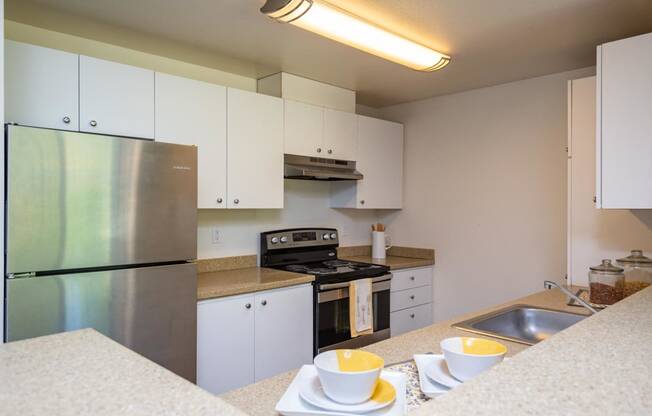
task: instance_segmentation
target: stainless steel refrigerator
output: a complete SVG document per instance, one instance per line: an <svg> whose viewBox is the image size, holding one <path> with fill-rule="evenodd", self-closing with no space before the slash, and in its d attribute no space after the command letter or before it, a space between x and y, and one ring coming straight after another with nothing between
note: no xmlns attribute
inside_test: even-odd
<svg viewBox="0 0 652 416"><path fill-rule="evenodd" d="M116 137L8 125L5 129L6 161L6 198L5 341L11 341L83 328L93 328L189 380L196 381L196 265L188 261L196 258L197 153L195 147Z"/></svg>

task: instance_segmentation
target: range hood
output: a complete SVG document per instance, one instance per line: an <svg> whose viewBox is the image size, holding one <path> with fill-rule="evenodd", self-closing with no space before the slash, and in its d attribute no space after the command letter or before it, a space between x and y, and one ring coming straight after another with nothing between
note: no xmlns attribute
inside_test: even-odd
<svg viewBox="0 0 652 416"><path fill-rule="evenodd" d="M358 180L363 178L362 174L356 170L356 161L349 161L288 154L287 154L284 154L284 176L289 179L322 180L334 181L339 180Z"/></svg>

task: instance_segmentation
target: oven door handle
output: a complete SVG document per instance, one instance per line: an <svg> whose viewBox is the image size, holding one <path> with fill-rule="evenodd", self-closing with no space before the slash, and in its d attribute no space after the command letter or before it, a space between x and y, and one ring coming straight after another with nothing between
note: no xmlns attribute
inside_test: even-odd
<svg viewBox="0 0 652 416"><path fill-rule="evenodd" d="M344 283L339 283L327 284L319 285L319 291L333 290L334 289L348 288L351 282L342 282ZM379 276L372 278L372 284L375 284L386 281L390 281L392 277L390 273L385 275Z"/></svg>
<svg viewBox="0 0 652 416"><path fill-rule="evenodd" d="M349 298L349 294L348 283L347 286L342 288L325 291L318 293L318 304ZM391 287L391 281L392 280L388 279L372 284L372 293L375 293L385 291L389 291Z"/></svg>

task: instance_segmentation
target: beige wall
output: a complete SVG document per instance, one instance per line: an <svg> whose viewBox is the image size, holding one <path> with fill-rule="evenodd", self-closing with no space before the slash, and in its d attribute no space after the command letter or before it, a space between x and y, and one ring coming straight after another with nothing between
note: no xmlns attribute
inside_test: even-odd
<svg viewBox="0 0 652 416"><path fill-rule="evenodd" d="M298 227L333 227L338 229L340 234L340 244L344 246L364 244L370 244L370 226L378 220L377 211L371 210L329 209L330 183L321 181L285 180L284 209L268 210L200 210L198 214L198 258L209 258L259 253L259 232L271 230ZM212 232L215 228L219 230L222 241L216 244L212 243Z"/></svg>
<svg viewBox="0 0 652 416"><path fill-rule="evenodd" d="M384 108L384 117L405 123L405 141L404 210L383 215L394 244L436 248L434 308L435 319L440 320L541 290L545 279L562 280L565 273L566 173L566 81L595 73L593 67Z"/></svg>
<svg viewBox="0 0 652 416"><path fill-rule="evenodd" d="M108 60L141 67L157 71L246 90L256 91L256 79L239 75L205 66L190 63L160 55L145 52L87 38L41 28L5 19L5 38L10 39Z"/></svg>

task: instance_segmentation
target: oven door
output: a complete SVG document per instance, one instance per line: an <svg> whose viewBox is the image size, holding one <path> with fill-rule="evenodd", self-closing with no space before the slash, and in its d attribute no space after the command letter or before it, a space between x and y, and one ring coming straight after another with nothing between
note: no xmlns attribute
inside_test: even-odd
<svg viewBox="0 0 652 416"><path fill-rule="evenodd" d="M325 351L340 348L358 348L390 337L390 296L391 274L373 278L372 288L373 316L373 327L374 331L372 334L351 338L350 333L349 310L349 295L348 282L323 285L319 286L316 294L315 333L315 354Z"/></svg>

